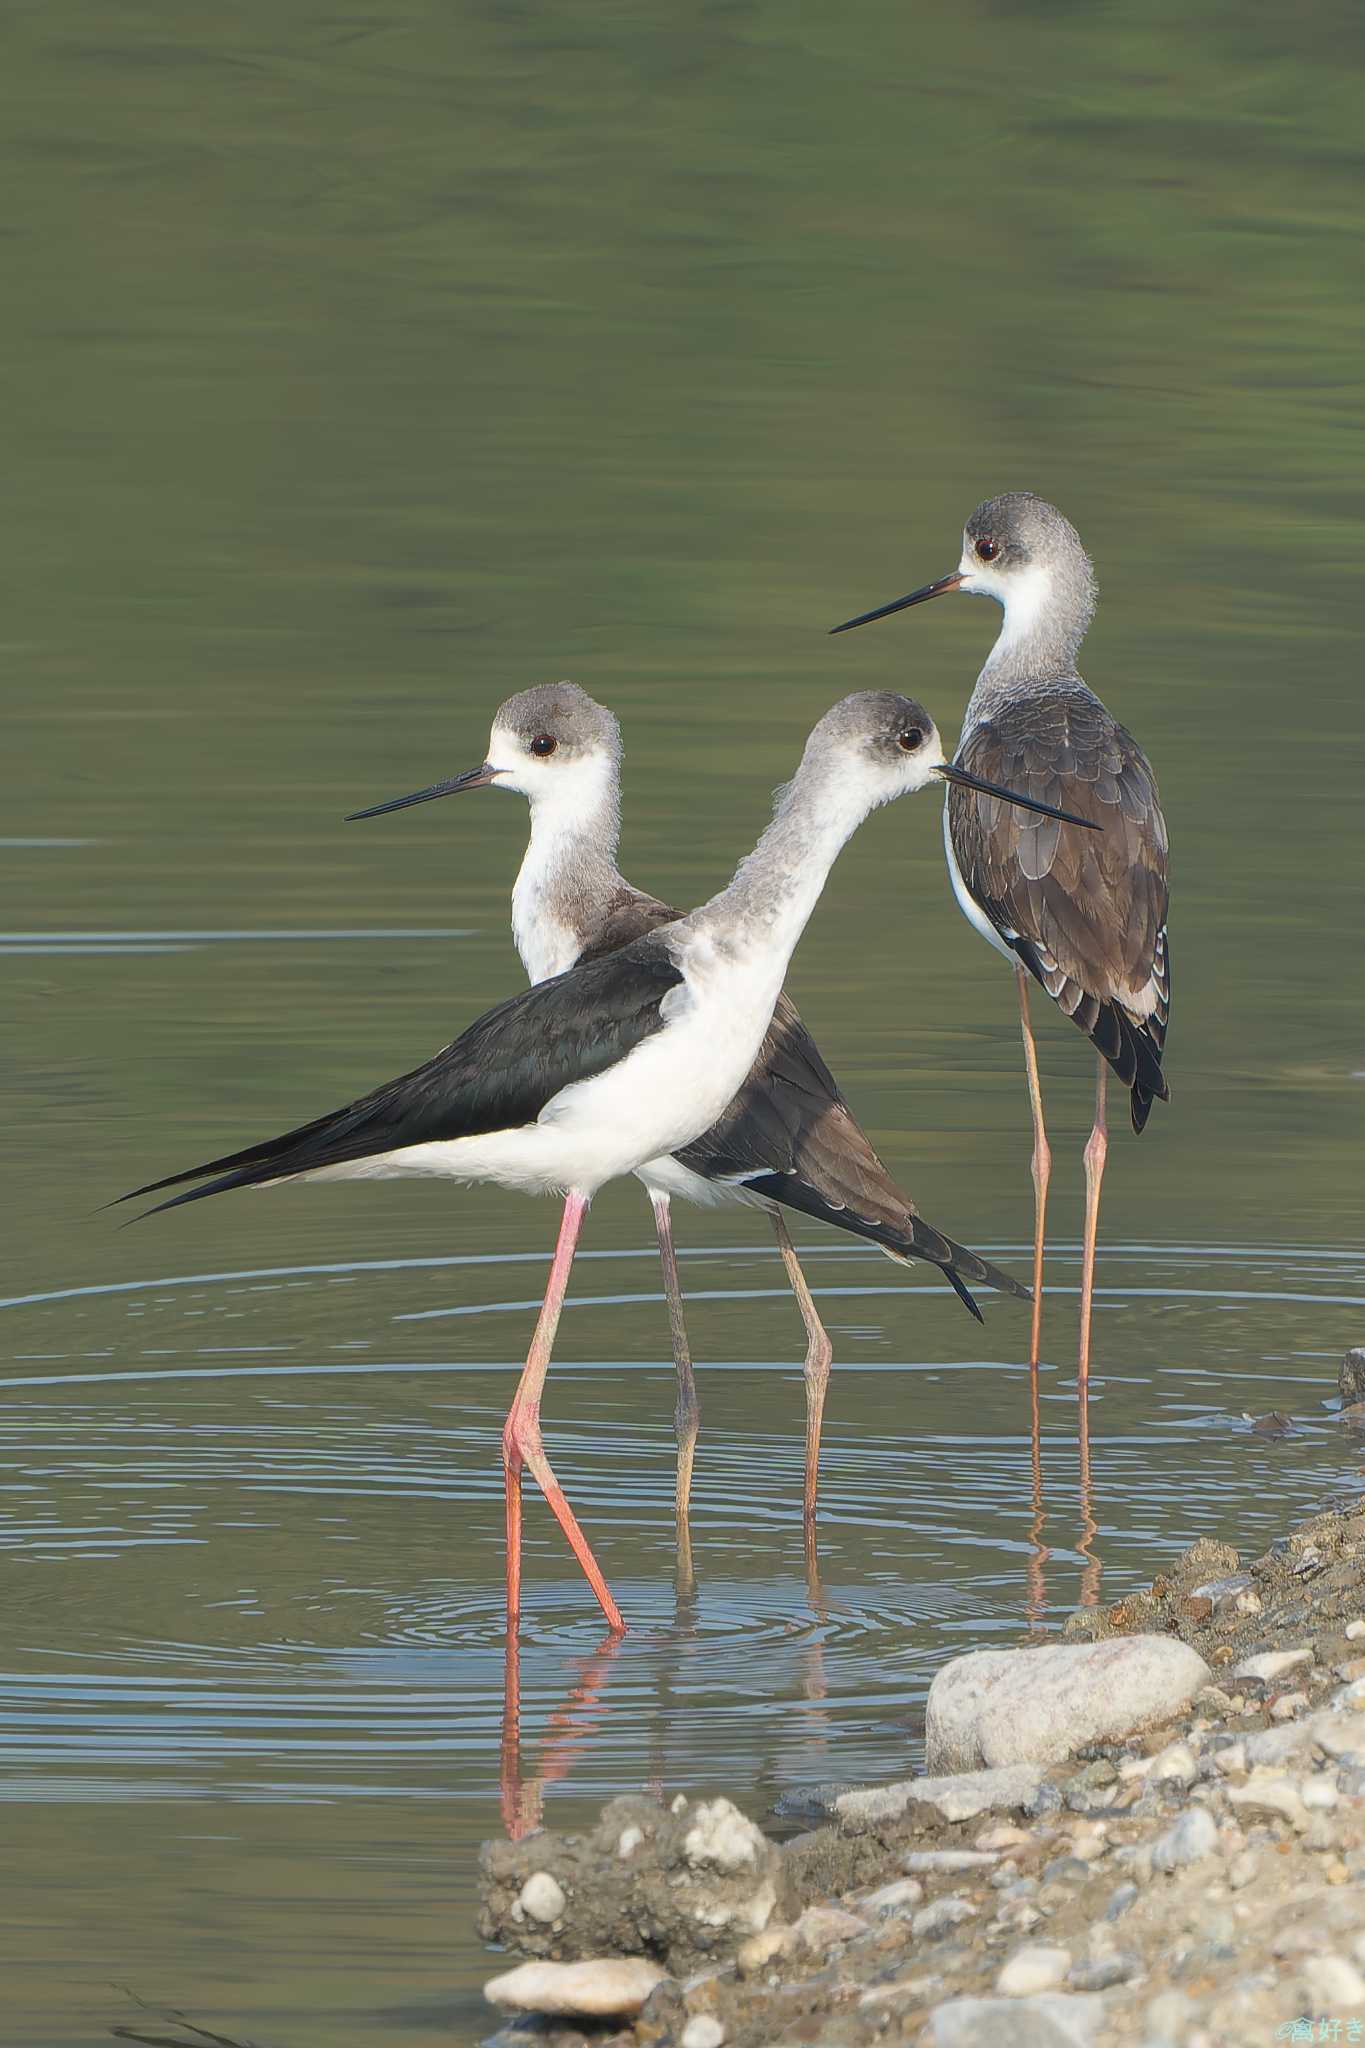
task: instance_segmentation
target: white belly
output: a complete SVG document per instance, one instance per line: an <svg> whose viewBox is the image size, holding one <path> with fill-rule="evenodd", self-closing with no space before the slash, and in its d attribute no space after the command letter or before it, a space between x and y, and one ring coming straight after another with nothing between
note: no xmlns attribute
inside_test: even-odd
<svg viewBox="0 0 1365 2048"><path fill-rule="evenodd" d="M752 1208L771 1209L773 1205L766 1198L753 1192L741 1183L723 1179L709 1179L697 1173L676 1158L664 1156L651 1159L636 1170L636 1175L653 1196L657 1194L684 1200L701 1207L717 1207L742 1206Z"/></svg>
<svg viewBox="0 0 1365 2048"><path fill-rule="evenodd" d="M1016 957L1011 949L1000 936L985 913L970 894L958 863L952 840L948 804L945 799L943 818L943 830L946 858L951 883L955 897L965 917L988 943L1012 964Z"/></svg>
<svg viewBox="0 0 1365 2048"><path fill-rule="evenodd" d="M657 1159L680 1175L687 1172L665 1156L695 1140L716 1121L745 1080L773 1012L779 987L769 976L737 974L732 968L711 978L699 962L699 971L663 1000L664 1026L604 1073L567 1086L547 1103L534 1124L478 1136L411 1146L342 1166L320 1169L308 1178L327 1179L438 1175L462 1181L490 1181L536 1194L573 1189L591 1195L608 1182Z"/></svg>

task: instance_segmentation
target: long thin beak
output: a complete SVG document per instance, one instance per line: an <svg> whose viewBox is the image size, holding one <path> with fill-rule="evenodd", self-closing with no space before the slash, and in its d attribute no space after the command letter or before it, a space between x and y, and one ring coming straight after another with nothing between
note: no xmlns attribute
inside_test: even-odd
<svg viewBox="0 0 1365 2048"><path fill-rule="evenodd" d="M349 822L372 817L464 791L492 785L499 771L486 762L478 768L451 779L398 798L369 807L347 815L344 821Z"/></svg>
<svg viewBox="0 0 1365 2048"><path fill-rule="evenodd" d="M1103 829L1098 822L1030 798L1002 786L986 781L953 764L944 764L935 771L946 781L1002 800L1022 809L1096 831Z"/></svg>
<svg viewBox="0 0 1365 2048"><path fill-rule="evenodd" d="M958 589L962 581L962 572L954 572L897 600L844 622L830 630L832 635L837 635L890 615L909 607Z"/></svg>

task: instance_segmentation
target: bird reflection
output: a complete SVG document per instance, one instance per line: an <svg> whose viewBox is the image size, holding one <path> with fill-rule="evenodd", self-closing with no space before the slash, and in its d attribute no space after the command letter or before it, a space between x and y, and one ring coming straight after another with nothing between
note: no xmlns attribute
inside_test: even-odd
<svg viewBox="0 0 1365 2048"><path fill-rule="evenodd" d="M520 1735L520 1642L515 1631L508 1636L505 1654L503 1712L500 1753L500 1804L505 1832L514 1841L542 1828L544 1787L565 1777L582 1754L605 1709L599 1699L611 1664L624 1641L620 1632L609 1630L594 1653L578 1663L578 1674L561 1706L549 1715L541 1767L533 1777L523 1774Z"/></svg>
<svg viewBox="0 0 1365 2048"><path fill-rule="evenodd" d="M1047 1519L1043 1490L1042 1444L1039 1371L1036 1363L1030 1367L1031 1417L1032 1518L1029 1528L1030 1554L1027 1569L1027 1619L1032 1630L1043 1626L1047 1603L1045 1567L1052 1553L1042 1538Z"/></svg>

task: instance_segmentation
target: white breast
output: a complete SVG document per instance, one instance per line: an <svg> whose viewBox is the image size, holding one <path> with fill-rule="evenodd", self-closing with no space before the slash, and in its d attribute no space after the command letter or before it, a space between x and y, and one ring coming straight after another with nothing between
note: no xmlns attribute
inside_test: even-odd
<svg viewBox="0 0 1365 2048"><path fill-rule="evenodd" d="M1016 956L1001 937L985 913L969 892L956 857L952 839L948 804L946 800L943 815L943 829L946 858L951 884L957 901L964 915L977 931L998 952L1013 963Z"/></svg>

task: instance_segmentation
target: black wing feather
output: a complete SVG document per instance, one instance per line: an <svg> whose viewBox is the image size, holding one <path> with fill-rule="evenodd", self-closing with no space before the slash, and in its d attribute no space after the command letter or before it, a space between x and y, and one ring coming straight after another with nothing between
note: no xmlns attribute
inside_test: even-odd
<svg viewBox="0 0 1365 2048"><path fill-rule="evenodd" d="M646 938L607 958L583 964L516 995L485 1014L431 1060L345 1106L279 1136L135 1189L124 1200L213 1175L221 1178L157 1206L165 1208L230 1188L288 1177L421 1144L475 1136L530 1124L562 1088L604 1072L662 1026L661 1002L684 979L663 942Z"/></svg>

